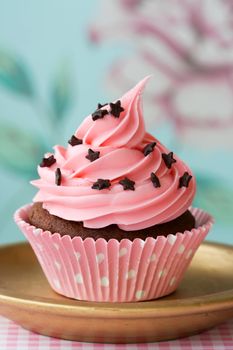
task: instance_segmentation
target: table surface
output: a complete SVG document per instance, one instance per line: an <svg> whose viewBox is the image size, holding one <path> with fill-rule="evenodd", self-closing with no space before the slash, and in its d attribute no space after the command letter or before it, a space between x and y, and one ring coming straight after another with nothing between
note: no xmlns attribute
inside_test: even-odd
<svg viewBox="0 0 233 350"><path fill-rule="evenodd" d="M229 322L223 324L216 328L198 335L173 341L159 343L137 344L120 345L83 343L69 341L46 337L31 332L23 329L19 326L3 317L0 317L0 350L49 350L51 349L56 350L69 350L73 349L94 350L106 350L152 350L208 350L233 350L233 319Z"/></svg>

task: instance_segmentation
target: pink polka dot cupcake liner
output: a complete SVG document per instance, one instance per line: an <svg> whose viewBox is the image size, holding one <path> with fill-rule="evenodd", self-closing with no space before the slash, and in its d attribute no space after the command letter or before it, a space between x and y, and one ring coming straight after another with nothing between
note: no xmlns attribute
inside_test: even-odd
<svg viewBox="0 0 233 350"><path fill-rule="evenodd" d="M67 235L61 237L59 233L53 233L34 227L28 223L28 211L30 204L16 210L14 217L17 224L30 243L49 283L53 290L67 297L79 300L106 302L132 302L155 299L165 296L175 291L179 285L196 251L208 233L213 223L213 219L208 213L196 208L191 208L191 212L195 216L197 228L182 233L154 238L149 237L144 240L136 238L132 241L124 239L119 242L115 239L107 240L100 238L95 241L92 237L84 239L77 237L72 238Z"/></svg>

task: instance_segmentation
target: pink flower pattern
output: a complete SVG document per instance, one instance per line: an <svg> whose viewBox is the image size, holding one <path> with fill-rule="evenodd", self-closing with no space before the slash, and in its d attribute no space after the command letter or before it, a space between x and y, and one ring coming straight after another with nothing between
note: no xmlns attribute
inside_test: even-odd
<svg viewBox="0 0 233 350"><path fill-rule="evenodd" d="M107 39L114 40L126 40L130 45L130 54L114 61L108 76L108 84L123 90L132 85L143 76L152 73L155 77L147 95L146 105L150 106L148 112L151 124L169 120L174 126L177 138L182 142L196 142L197 136L199 147L206 147L206 137L210 146L216 145L216 136L224 147L233 147L233 141L232 135L233 127L233 0L227 0L128 0L114 1L102 0L99 9L101 13L101 21L94 21L90 27L89 33L92 41L98 44Z"/></svg>

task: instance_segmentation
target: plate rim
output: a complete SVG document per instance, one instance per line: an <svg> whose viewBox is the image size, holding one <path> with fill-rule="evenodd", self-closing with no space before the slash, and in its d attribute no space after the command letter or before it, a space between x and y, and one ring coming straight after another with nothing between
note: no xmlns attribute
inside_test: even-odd
<svg viewBox="0 0 233 350"><path fill-rule="evenodd" d="M200 297L191 297L183 300L179 303L174 303L174 300L166 300L160 299L159 305L156 305L157 300L129 303L114 303L102 302L80 301L60 296L65 299L57 302L49 298L44 301L35 297L35 299L28 299L26 295L20 295L13 291L9 293L8 289L0 287L0 314L1 312L1 306L6 306L35 309L35 307L40 310L40 311L65 315L80 316L87 318L96 318L100 317L109 318L123 318L129 318L129 310L130 312L130 317L141 318L143 312L143 317L160 318L158 317L176 316L190 314L198 314L206 311L211 312L229 309L233 309L233 289L217 293L210 294ZM233 245L209 241L205 241L201 245L216 247L222 249L230 250L233 254ZM31 246L27 241L0 245L0 255L2 250L20 246ZM115 311L118 310L114 317L114 311ZM74 301L78 303L74 306Z"/></svg>

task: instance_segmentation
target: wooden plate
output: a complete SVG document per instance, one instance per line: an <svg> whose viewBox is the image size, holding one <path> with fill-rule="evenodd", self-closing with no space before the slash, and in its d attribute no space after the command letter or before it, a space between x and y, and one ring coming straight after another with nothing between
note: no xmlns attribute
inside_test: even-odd
<svg viewBox="0 0 233 350"><path fill-rule="evenodd" d="M203 244L199 249L184 279L177 292L167 297L153 301L133 303L101 303L85 302L69 299L56 294L49 286L35 257L29 245L24 243L0 247L0 314L14 321L23 327L42 334L67 339L81 341L119 343L148 342L173 339L198 333L221 323L233 317L233 247L229 246L210 243Z"/></svg>

